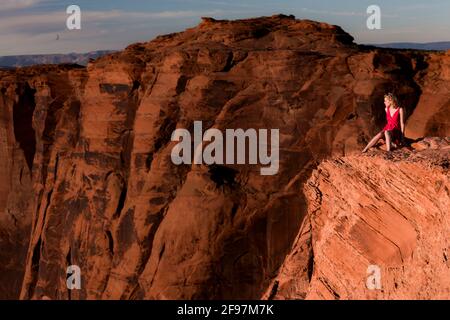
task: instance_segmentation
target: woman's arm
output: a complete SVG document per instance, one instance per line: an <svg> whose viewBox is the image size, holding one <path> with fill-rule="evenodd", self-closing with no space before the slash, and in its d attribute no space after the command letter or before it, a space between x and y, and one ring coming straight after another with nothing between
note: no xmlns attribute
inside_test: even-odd
<svg viewBox="0 0 450 320"><path fill-rule="evenodd" d="M401 135L401 144L404 145L405 145L405 127L404 114L404 110L401 106L399 113L400 111L400 117Z"/></svg>
<svg viewBox="0 0 450 320"><path fill-rule="evenodd" d="M404 110L402 106L399 111L400 113L400 120L401 132L404 137L405 129L404 114Z"/></svg>

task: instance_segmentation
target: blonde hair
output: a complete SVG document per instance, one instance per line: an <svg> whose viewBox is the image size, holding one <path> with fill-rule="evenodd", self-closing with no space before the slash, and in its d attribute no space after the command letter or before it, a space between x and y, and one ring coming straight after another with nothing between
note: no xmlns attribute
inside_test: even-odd
<svg viewBox="0 0 450 320"><path fill-rule="evenodd" d="M394 94L390 92L390 93L385 94L384 97L384 98L389 100L394 104L396 108L399 108L400 107L399 102L397 98Z"/></svg>

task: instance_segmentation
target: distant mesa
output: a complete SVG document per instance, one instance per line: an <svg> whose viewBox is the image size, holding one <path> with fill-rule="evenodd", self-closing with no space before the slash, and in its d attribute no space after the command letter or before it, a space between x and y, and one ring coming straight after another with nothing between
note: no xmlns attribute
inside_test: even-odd
<svg viewBox="0 0 450 320"><path fill-rule="evenodd" d="M440 42L419 43L409 42L398 42L379 44L370 44L377 47L397 49L405 49L420 50L443 51L450 50L450 41L444 41Z"/></svg>
<svg viewBox="0 0 450 320"><path fill-rule="evenodd" d="M86 53L53 54L25 55L0 56L0 68L4 69L7 68L21 67L44 64L76 64L86 66L88 62L92 59L96 59L102 56L115 52L116 51L110 50L102 50L98 51L94 51Z"/></svg>

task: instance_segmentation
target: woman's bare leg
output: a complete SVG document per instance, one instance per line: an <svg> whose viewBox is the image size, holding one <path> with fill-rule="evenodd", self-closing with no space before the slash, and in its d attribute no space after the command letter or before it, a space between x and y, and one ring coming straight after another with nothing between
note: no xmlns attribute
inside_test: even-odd
<svg viewBox="0 0 450 320"><path fill-rule="evenodd" d="M373 137L373 138L367 145L363 150L362 152L364 153L365 152L370 148L375 145L382 136L383 135L383 131L380 132Z"/></svg>
<svg viewBox="0 0 450 320"><path fill-rule="evenodd" d="M387 130L385 131L386 145L386 150L389 152L391 149L391 136L389 131Z"/></svg>

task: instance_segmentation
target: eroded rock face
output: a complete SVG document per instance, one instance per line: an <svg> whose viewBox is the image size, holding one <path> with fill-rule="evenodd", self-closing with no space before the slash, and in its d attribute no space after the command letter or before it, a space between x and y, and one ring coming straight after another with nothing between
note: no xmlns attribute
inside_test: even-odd
<svg viewBox="0 0 450 320"><path fill-rule="evenodd" d="M124 51L103 57L83 68L72 66L35 67L0 72L0 169L5 177L0 184L1 267L11 272L10 276L0 275L0 285L24 299L179 299L258 298L264 295L289 253L309 210L310 194L303 191L303 185L320 162L330 157L350 155L361 150L370 137L384 124L383 94L390 89L397 92L411 119L420 119L411 129L411 137L428 134L449 135L448 111L448 54L428 54L360 47L340 27L284 16L225 22L206 18L198 27L131 46ZM194 121L202 121L205 129L280 129L280 170L276 176L261 176L258 165L174 165L171 161L171 134L175 128L192 129ZM82 290L68 290L66 284L67 265L78 265L82 272ZM416 112L425 113L426 117L415 117ZM423 97L431 92L432 99Z"/></svg>
<svg viewBox="0 0 450 320"><path fill-rule="evenodd" d="M34 225L43 197L43 190L46 186L50 191L57 157L53 150L57 147L60 154L74 146L79 128L77 121L79 110L76 89L80 87L80 80L86 71L75 67L54 66L50 67L19 69L14 72L1 72L0 123L0 169L1 173L0 194L0 298L18 298L21 289L32 224L35 231Z"/></svg>
<svg viewBox="0 0 450 320"><path fill-rule="evenodd" d="M304 192L308 200L308 213L291 251L265 297L276 299L448 299L450 295L450 263L449 259L450 241L448 237L450 230L450 180L449 175L450 139L437 139L427 139L414 145L415 150L398 150L389 158L379 151L364 155L353 155L327 160L321 163L304 186ZM374 265L379 271L380 278L378 288L372 281Z"/></svg>

